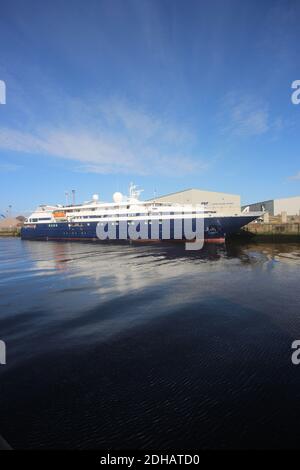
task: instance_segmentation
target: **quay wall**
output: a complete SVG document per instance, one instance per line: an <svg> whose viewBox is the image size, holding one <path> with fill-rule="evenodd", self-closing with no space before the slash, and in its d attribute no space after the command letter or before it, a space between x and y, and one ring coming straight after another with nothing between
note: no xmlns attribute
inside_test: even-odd
<svg viewBox="0 0 300 470"><path fill-rule="evenodd" d="M13 227L15 228L0 228L0 237L16 237L20 236L20 231L22 230L18 227Z"/></svg>
<svg viewBox="0 0 300 470"><path fill-rule="evenodd" d="M300 223L291 223L251 223L244 227L243 232L248 235L259 241L267 240L268 241L274 240L275 241L293 241L300 242Z"/></svg>

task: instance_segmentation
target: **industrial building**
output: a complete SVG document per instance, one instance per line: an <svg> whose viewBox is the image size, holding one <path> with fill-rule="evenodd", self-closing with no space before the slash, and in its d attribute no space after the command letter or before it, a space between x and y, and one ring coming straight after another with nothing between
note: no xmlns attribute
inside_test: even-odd
<svg viewBox="0 0 300 470"><path fill-rule="evenodd" d="M155 201L164 202L168 202L182 204L193 204L191 205L203 204L208 206L214 210L221 212L232 214L239 214L241 207L241 199L239 195L217 192L203 190L197 189L185 189L187 190L180 191L157 197L151 200Z"/></svg>
<svg viewBox="0 0 300 470"><path fill-rule="evenodd" d="M255 203L247 205L242 207L243 210L248 206L250 211L264 211L268 212L272 216L277 216L285 212L289 216L300 215L300 196L295 196L297 197L292 197L277 199L268 200Z"/></svg>

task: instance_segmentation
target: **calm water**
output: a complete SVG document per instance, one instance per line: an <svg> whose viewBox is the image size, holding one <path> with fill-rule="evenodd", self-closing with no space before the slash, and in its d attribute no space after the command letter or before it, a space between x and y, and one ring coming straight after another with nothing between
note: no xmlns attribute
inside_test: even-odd
<svg viewBox="0 0 300 470"><path fill-rule="evenodd" d="M300 338L300 245L254 245L211 247L201 252L185 252L183 248L165 245L123 246L70 243L23 242L18 239L0 239L0 338L7 342L7 366L0 366L0 433L16 448L148 448L165 450L172 448L291 447L299 445L300 393L300 368L291 364L291 342Z"/></svg>

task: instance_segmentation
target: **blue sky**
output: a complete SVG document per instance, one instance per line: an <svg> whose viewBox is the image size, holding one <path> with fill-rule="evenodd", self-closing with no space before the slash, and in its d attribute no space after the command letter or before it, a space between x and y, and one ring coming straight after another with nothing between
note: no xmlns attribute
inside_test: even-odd
<svg viewBox="0 0 300 470"><path fill-rule="evenodd" d="M99 193L101 200L110 200L114 190L126 191L131 180L143 187L145 197L193 187L241 194L243 203L276 197L286 197L300 194L300 105L296 106L291 103L291 83L300 77L300 1L177 0L16 1L1 3L0 26L0 79L7 83L7 103L0 106L0 213L12 203L14 213L27 212L40 203L64 203L64 191L76 188L78 200L88 200L93 193Z"/></svg>

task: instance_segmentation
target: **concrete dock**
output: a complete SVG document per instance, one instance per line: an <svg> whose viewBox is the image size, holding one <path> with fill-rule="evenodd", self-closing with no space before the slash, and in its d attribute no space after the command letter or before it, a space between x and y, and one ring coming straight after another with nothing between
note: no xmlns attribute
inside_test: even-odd
<svg viewBox="0 0 300 470"><path fill-rule="evenodd" d="M20 236L20 228L11 228L13 229L8 228L6 229L0 229L0 237L16 237Z"/></svg>
<svg viewBox="0 0 300 470"><path fill-rule="evenodd" d="M256 221L249 224L243 229L242 234L252 236L255 240L260 241L287 241L285 242L291 241L300 242L300 216L287 216L286 213L283 213L279 216L274 217L265 214L262 221Z"/></svg>
<svg viewBox="0 0 300 470"><path fill-rule="evenodd" d="M20 234L21 228L25 219L24 217L20 216L16 217L7 217L0 220L0 237L15 236L19 236Z"/></svg>

